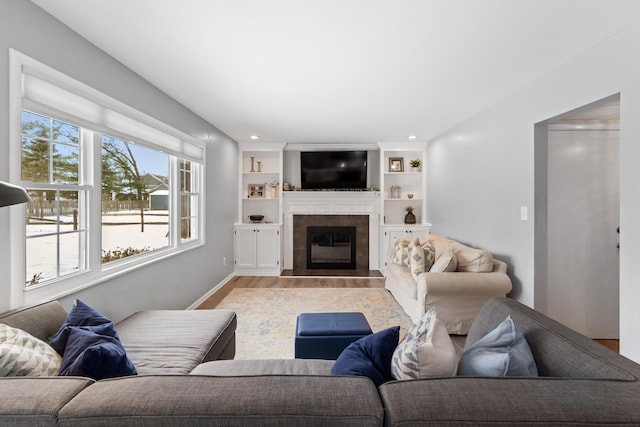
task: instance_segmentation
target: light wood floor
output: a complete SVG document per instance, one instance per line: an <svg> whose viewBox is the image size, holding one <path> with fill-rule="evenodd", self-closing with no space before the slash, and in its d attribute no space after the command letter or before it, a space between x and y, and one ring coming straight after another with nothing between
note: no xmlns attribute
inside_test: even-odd
<svg viewBox="0 0 640 427"><path fill-rule="evenodd" d="M220 289L201 304L197 309L214 309L234 288L286 288L290 287L301 288L384 288L384 278L325 277L270 276L235 276ZM611 339L596 339L595 341L619 353L619 340Z"/></svg>

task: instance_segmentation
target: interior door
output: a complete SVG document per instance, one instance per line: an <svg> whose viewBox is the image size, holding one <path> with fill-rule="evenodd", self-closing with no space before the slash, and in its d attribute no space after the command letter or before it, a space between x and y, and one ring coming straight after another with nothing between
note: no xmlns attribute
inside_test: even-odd
<svg viewBox="0 0 640 427"><path fill-rule="evenodd" d="M592 338L618 339L619 335L619 275L618 236L617 229L619 225L619 130L584 130L563 128L558 130L548 130L548 215L547 289L548 315L566 325Z"/></svg>

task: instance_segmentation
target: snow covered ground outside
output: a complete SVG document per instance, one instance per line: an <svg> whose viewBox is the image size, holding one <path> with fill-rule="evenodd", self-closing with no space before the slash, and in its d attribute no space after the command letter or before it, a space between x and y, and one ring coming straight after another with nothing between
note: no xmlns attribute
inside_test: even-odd
<svg viewBox="0 0 640 427"><path fill-rule="evenodd" d="M144 214L145 231L141 233L140 218L139 213L129 212L120 212L116 215L104 214L102 218L102 228L102 250L107 251L130 248L141 249L146 247L152 250L167 246L169 242L168 231L168 211L151 211ZM60 234L59 242L56 235L27 239L26 252L28 262L26 275L27 283L35 276L41 275L40 281L57 277L56 264L58 244L60 248L60 276L77 271L80 263L80 233L74 232L67 234ZM27 224L27 235L32 236L56 232L56 223ZM72 217L61 217L60 231L73 231Z"/></svg>

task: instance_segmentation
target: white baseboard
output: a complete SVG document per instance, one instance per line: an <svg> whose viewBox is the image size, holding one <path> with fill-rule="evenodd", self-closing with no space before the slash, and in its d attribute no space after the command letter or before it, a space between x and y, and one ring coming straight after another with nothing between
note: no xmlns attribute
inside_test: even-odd
<svg viewBox="0 0 640 427"><path fill-rule="evenodd" d="M236 275L232 273L224 279L193 303L186 309L191 310L195 309L205 301Z"/></svg>

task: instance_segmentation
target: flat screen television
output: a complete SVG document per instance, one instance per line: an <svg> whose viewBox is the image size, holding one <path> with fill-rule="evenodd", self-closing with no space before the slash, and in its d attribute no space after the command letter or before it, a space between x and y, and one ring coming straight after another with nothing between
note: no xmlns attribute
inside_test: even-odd
<svg viewBox="0 0 640 427"><path fill-rule="evenodd" d="M313 190L330 190L363 189L367 188L367 151L314 151L312 152L301 152L301 185L302 189Z"/></svg>

